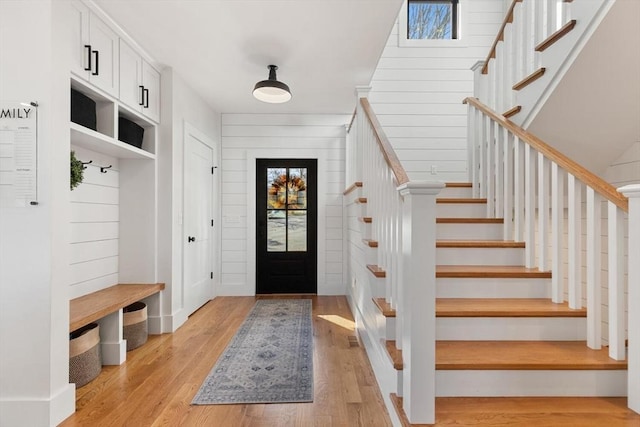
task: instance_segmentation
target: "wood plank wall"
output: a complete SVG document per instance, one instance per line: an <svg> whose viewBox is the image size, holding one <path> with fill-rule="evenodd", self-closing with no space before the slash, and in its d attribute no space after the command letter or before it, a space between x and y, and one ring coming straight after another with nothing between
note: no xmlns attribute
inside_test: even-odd
<svg viewBox="0 0 640 427"><path fill-rule="evenodd" d="M248 258L247 236L253 224L249 224L247 218L247 191L256 184L247 180L249 174L248 153L262 152L265 157L278 158L283 152L301 158L314 158L320 154L326 159L324 167L318 163L318 182L323 182L325 205L318 205L319 218L324 215L324 229L322 234L319 221L319 235L324 234L324 253L318 253L319 270L318 293L344 293L342 239L342 192L345 187L344 177L345 159L345 126L351 119L351 115L222 114L222 170L222 254L220 295L246 295L255 292L247 273L253 260Z"/></svg>
<svg viewBox="0 0 640 427"><path fill-rule="evenodd" d="M119 171L118 159L78 147L72 146L77 158L85 162L90 160L94 162L88 165L84 172L84 181L70 193L71 206L70 213L70 298L74 298L118 283L119 235ZM100 173L100 166L112 166L107 173Z"/></svg>
<svg viewBox="0 0 640 427"><path fill-rule="evenodd" d="M459 3L462 10L461 39L450 44L442 41L436 41L427 47L399 46L399 40L406 32L398 23L394 26L372 80L370 98L372 106L399 157L412 180L429 180L462 181L467 180L466 106L461 103L464 98L473 94L473 74L470 69L477 61L485 58L503 19L504 0L463 0Z"/></svg>

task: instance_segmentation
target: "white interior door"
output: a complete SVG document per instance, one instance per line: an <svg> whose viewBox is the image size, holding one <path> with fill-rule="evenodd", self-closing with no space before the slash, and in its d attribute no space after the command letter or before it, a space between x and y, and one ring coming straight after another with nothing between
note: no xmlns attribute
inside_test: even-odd
<svg viewBox="0 0 640 427"><path fill-rule="evenodd" d="M214 191L212 170L214 159L214 149L211 143L207 144L206 137L199 134L196 130L185 124L184 193L184 225L183 246L184 250L183 279L185 308L188 316L214 297L213 278L213 217L213 203Z"/></svg>

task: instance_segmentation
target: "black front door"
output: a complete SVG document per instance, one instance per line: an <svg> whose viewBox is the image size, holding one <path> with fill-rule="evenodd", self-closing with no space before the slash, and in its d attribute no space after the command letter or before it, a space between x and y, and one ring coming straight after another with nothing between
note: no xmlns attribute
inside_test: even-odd
<svg viewBox="0 0 640 427"><path fill-rule="evenodd" d="M256 159L256 166L256 264L256 294L278 293L317 293L317 287L317 183L317 159Z"/></svg>

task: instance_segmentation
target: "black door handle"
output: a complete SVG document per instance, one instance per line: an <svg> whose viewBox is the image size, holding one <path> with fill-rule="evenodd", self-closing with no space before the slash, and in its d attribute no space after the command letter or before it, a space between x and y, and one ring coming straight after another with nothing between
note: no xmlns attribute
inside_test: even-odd
<svg viewBox="0 0 640 427"><path fill-rule="evenodd" d="M140 92L140 100L139 105L144 105L144 86L140 85L139 84Z"/></svg>
<svg viewBox="0 0 640 427"><path fill-rule="evenodd" d="M144 108L149 108L149 89L145 88L143 91L146 97L145 100Z"/></svg>
<svg viewBox="0 0 640 427"><path fill-rule="evenodd" d="M189 244L191 242L195 242L195 237L193 236L188 236L188 240Z"/></svg>
<svg viewBox="0 0 640 427"><path fill-rule="evenodd" d="M87 63L88 65L83 69L90 72L92 68L91 45L84 45L85 49L87 49Z"/></svg>

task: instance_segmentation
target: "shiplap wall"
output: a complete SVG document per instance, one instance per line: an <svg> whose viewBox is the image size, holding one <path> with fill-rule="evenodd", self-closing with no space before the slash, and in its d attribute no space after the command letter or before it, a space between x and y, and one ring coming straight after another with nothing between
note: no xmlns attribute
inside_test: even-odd
<svg viewBox="0 0 640 427"><path fill-rule="evenodd" d="M394 26L371 82L372 89L369 96L373 108L409 176L413 180L467 181L467 122L466 109L461 100L473 94L473 74L470 68L479 60L485 59L504 16L504 0L461 0L461 39L448 46L399 47L398 40L407 32L398 23Z"/></svg>
<svg viewBox="0 0 640 427"><path fill-rule="evenodd" d="M255 158L318 158L318 249L318 294L344 294L343 272L342 193L344 189L345 127L351 117L346 115L227 114L222 114L221 156L222 160L222 204L221 285L217 295L253 295L255 291L255 252L251 238L255 233L255 204L250 195L255 192Z"/></svg>
<svg viewBox="0 0 640 427"><path fill-rule="evenodd" d="M70 233L70 298L74 298L118 283L119 227L119 164L116 158L71 145L71 149L75 151L76 157L84 162L92 160L92 164L86 165L83 182L70 193L71 206ZM113 166L105 173L101 173L100 166Z"/></svg>

